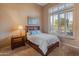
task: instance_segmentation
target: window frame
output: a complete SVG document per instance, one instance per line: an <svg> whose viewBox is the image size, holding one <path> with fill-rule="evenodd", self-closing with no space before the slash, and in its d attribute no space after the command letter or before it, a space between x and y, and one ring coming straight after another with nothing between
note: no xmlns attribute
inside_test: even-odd
<svg viewBox="0 0 79 59"><path fill-rule="evenodd" d="M58 17L58 14L53 14L53 19L52 20L54 20L54 16L57 16ZM56 31L58 31L58 29L55 28L55 26L53 25L54 27L53 28L55 28L54 30L56 29ZM59 24L59 20L58 20L58 24ZM58 25L58 27L60 26ZM54 22L53 22L54 23Z"/></svg>
<svg viewBox="0 0 79 59"><path fill-rule="evenodd" d="M54 15L58 15L58 22L59 26L58 24L58 30L56 31L60 32L60 14L64 13L65 20L65 24L64 28L65 26L64 34L65 36L74 37L75 36L74 27L75 23L74 25L75 21L74 19L75 17L74 18L75 11L74 13L74 8L70 7L72 8L65 9L60 11L61 12L58 11L54 13L50 14L53 16ZM66 29L67 29L66 22L66 16L67 18L66 13L68 12L73 12L73 26L72 24L73 28L73 35L72 36L67 34ZM51 31L52 31L52 30L51 29ZM62 34L62 33L61 32L61 34Z"/></svg>

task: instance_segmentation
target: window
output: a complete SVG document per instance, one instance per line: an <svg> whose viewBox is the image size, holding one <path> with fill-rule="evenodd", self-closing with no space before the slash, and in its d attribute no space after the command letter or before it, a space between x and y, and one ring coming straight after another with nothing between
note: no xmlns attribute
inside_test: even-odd
<svg viewBox="0 0 79 59"><path fill-rule="evenodd" d="M62 10L73 8L73 5L75 4L71 3L63 3L59 4L56 6L52 8L49 8L48 12L50 13L54 13L58 12Z"/></svg>
<svg viewBox="0 0 79 59"><path fill-rule="evenodd" d="M63 33L68 35L73 36L73 15L74 17L73 12L73 7L72 9L73 5L74 4L69 4L65 3L67 4L61 4L53 8L49 9L50 12L49 13L51 17L50 16L51 22L50 20L51 24L51 29L49 30L53 32L54 31L58 31L58 33Z"/></svg>
<svg viewBox="0 0 79 59"><path fill-rule="evenodd" d="M65 4L60 4L58 7L58 8L60 11L64 9L65 9Z"/></svg>
<svg viewBox="0 0 79 59"><path fill-rule="evenodd" d="M53 22L52 24L53 16L52 15L48 18L50 18L50 25L49 23L50 27L51 30L49 31L52 32L53 28L52 26Z"/></svg>
<svg viewBox="0 0 79 59"><path fill-rule="evenodd" d="M66 31L68 35L73 35L73 12L71 11L69 12L67 12L66 15L66 24L67 28Z"/></svg>
<svg viewBox="0 0 79 59"><path fill-rule="evenodd" d="M60 23L59 21L60 25L60 32L64 32L65 30L65 22L64 13L63 13L59 15L60 17Z"/></svg>
<svg viewBox="0 0 79 59"><path fill-rule="evenodd" d="M58 15L53 15L53 24L54 30L56 30L57 32L58 28Z"/></svg>
<svg viewBox="0 0 79 59"><path fill-rule="evenodd" d="M59 26L58 21L58 15L56 13L55 15L51 16L53 15L50 16L50 21L51 25L50 25L52 30L51 30L51 33L53 29L53 31L57 31L58 29L58 24Z"/></svg>

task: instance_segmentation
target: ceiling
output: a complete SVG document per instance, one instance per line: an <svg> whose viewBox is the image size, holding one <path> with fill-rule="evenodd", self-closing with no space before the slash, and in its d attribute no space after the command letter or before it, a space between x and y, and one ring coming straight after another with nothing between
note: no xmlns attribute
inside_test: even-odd
<svg viewBox="0 0 79 59"><path fill-rule="evenodd" d="M37 3L38 5L43 6L47 5L49 3Z"/></svg>

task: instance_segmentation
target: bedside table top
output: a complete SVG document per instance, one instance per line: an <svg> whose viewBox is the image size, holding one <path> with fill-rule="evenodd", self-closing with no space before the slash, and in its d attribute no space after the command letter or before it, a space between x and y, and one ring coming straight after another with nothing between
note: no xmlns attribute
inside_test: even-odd
<svg viewBox="0 0 79 59"><path fill-rule="evenodd" d="M12 36L12 39L24 38L24 36Z"/></svg>

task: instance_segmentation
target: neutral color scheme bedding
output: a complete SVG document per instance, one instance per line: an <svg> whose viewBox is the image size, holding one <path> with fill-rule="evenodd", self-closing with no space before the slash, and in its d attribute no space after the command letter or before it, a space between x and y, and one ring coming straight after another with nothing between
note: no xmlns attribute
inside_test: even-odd
<svg viewBox="0 0 79 59"><path fill-rule="evenodd" d="M31 35L27 35L27 39L33 43L39 46L39 47L42 51L45 55L48 49L48 46L55 43L59 41L58 37L56 35L52 35L44 33L39 33L41 34Z"/></svg>

